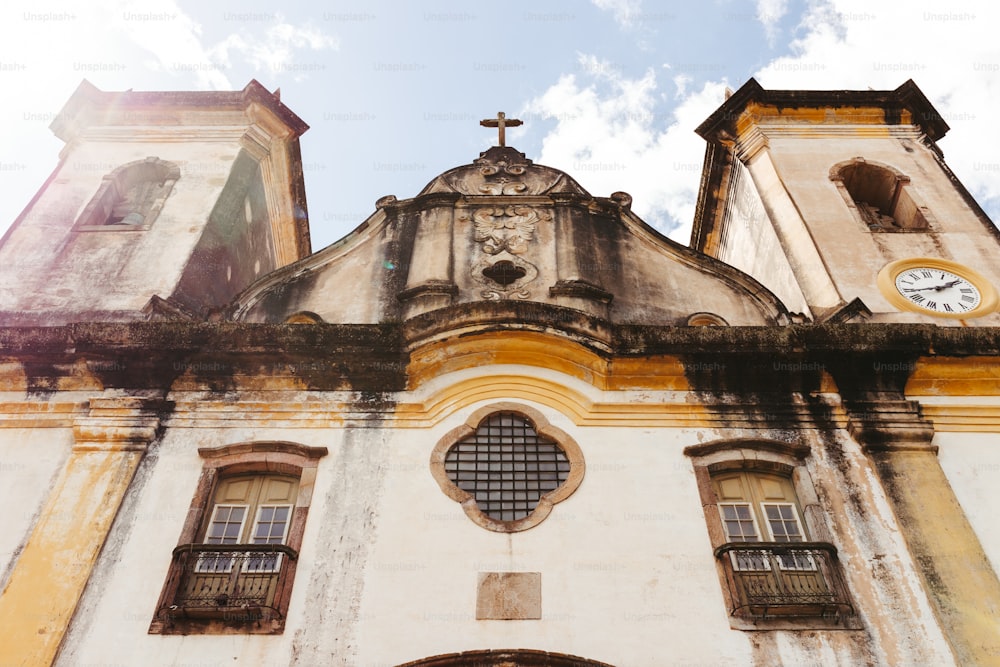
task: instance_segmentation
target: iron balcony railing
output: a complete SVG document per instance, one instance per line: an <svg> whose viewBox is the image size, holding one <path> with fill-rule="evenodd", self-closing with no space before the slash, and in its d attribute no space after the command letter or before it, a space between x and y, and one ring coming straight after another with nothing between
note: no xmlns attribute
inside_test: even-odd
<svg viewBox="0 0 1000 667"><path fill-rule="evenodd" d="M230 545L188 544L174 548L169 584L177 590L165 611L169 617L218 619L234 623L256 621L266 618L280 618L279 604L286 586L288 563L297 559L297 552L288 546L279 544L267 545L236 544Z"/></svg>
<svg viewBox="0 0 1000 667"><path fill-rule="evenodd" d="M714 551L724 568L731 593L733 615L750 617L756 619L772 617L819 616L841 618L854 612L841 571L836 549L832 544L820 542L769 543L757 542L726 543Z"/></svg>

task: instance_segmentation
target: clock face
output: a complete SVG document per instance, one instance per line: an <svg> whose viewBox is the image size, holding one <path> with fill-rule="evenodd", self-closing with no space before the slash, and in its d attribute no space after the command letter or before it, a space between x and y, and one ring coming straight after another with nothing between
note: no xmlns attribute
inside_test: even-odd
<svg viewBox="0 0 1000 667"><path fill-rule="evenodd" d="M965 278L943 269L920 266L907 268L896 275L894 282L896 290L907 300L921 309L934 313L950 315L967 313L976 309L982 301L982 296L978 288Z"/></svg>

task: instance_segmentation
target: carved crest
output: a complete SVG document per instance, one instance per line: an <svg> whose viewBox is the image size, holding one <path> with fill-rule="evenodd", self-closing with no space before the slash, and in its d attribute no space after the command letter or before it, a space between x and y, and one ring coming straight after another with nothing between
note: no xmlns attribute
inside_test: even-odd
<svg viewBox="0 0 1000 667"><path fill-rule="evenodd" d="M505 250L513 254L522 254L527 248L528 242L532 240L537 223L544 215L546 219L550 219L552 214L544 214L529 206L516 206L512 205L479 209L472 216L474 227L474 240L483 243L483 251L492 256Z"/></svg>
<svg viewBox="0 0 1000 667"><path fill-rule="evenodd" d="M526 171L525 166L518 164L510 164L505 160L500 160L494 164L486 164L480 167L480 172L484 177L485 182L479 186L481 193L493 195L508 195L525 194L528 188L522 179Z"/></svg>

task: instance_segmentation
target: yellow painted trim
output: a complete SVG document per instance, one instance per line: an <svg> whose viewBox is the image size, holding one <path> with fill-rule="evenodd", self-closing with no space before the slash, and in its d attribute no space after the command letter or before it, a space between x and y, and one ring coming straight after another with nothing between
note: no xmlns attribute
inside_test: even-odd
<svg viewBox="0 0 1000 667"><path fill-rule="evenodd" d="M0 599L0 625L4 630L5 641L0 642L0 665L47 665L52 663L125 493L143 454L132 450L78 451L74 450L53 489L39 519L18 559Z"/></svg>
<svg viewBox="0 0 1000 667"><path fill-rule="evenodd" d="M544 405L562 413L578 426L611 426L665 428L768 428L772 423L765 417L754 417L760 406L753 403L724 405L719 411L700 403L655 401L643 402L598 402L559 382L528 375L504 374L469 378L448 385L422 403L399 403L393 415L387 415L385 419L397 428L429 428L462 408L481 401L525 400ZM801 416L802 428L812 428L805 406L788 405L789 417ZM838 418L838 426L846 429L847 417L842 407L832 406Z"/></svg>
<svg viewBox="0 0 1000 667"><path fill-rule="evenodd" d="M995 615L986 612L1000 608L1000 583L941 466L936 454L927 448L921 450L891 451L874 454L885 483L898 521L904 529L904 536L922 575L932 606L960 665L1000 665L1000 636Z"/></svg>
<svg viewBox="0 0 1000 667"><path fill-rule="evenodd" d="M915 397L926 396L1000 396L1000 357L971 356L969 357L926 357L916 360L905 389L906 395Z"/></svg>
<svg viewBox="0 0 1000 667"><path fill-rule="evenodd" d="M431 342L412 351L408 367L409 389L414 389L433 379L450 372L489 365L513 364L543 367L580 379L599 388L606 388L606 379L609 371L607 361L578 343L563 338L530 331L505 331L501 332L486 332L460 339Z"/></svg>
<svg viewBox="0 0 1000 667"><path fill-rule="evenodd" d="M329 402L289 413L269 413L254 403L241 402L228 405L227 409L202 412L200 403L179 401L170 419L170 428L217 428L257 426L270 428L297 429L343 428L346 423L377 421L380 426L399 428L431 428L457 410L478 401L517 399L539 403L565 413L576 425L679 428L758 428L767 425L763 417L755 416L760 406L754 403L725 405L725 414L702 404L677 401L667 402L650 399L646 402L594 401L562 384L525 375L504 375L468 379L447 386L423 402L397 402L390 413L378 408L363 412L355 402ZM810 420L803 407L790 405L787 410L790 417L802 412L801 428L810 428ZM847 421L845 411L835 407L838 427L846 427Z"/></svg>
<svg viewBox="0 0 1000 667"><path fill-rule="evenodd" d="M886 136L890 134L891 127L887 122L884 110L879 107L781 107L751 101L737 120L736 129L740 136L758 124L768 124L768 122L808 122L817 136L824 136L824 128L839 125L857 125L880 126ZM897 124L907 125L913 123L912 113L908 110L902 109ZM869 136L872 128L865 128Z"/></svg>
<svg viewBox="0 0 1000 667"><path fill-rule="evenodd" d="M936 432L967 432L1000 433L1000 406L996 405L922 405L922 411L925 417L931 420Z"/></svg>
<svg viewBox="0 0 1000 667"><path fill-rule="evenodd" d="M641 389L667 391L686 391L691 389L686 377L684 364L677 357L661 355L662 356L618 358L613 360L606 388L612 390Z"/></svg>
<svg viewBox="0 0 1000 667"><path fill-rule="evenodd" d="M98 368L103 364L114 364L118 362L112 361L86 360L81 358L74 361L72 367L61 367L61 372L55 379L55 383L51 390L60 392L83 391L91 392L104 390L102 381L94 375L93 368ZM0 361L0 391L13 391L24 392L28 390L28 380L20 359L12 358L5 358Z"/></svg>
<svg viewBox="0 0 1000 667"><path fill-rule="evenodd" d="M87 402L83 401L54 403L44 402L0 402L0 428L68 428L73 426L76 418L87 413Z"/></svg>
<svg viewBox="0 0 1000 667"><path fill-rule="evenodd" d="M28 386L28 382L22 362L17 359L0 359L0 391L14 391L23 392L27 390Z"/></svg>
<svg viewBox="0 0 1000 667"><path fill-rule="evenodd" d="M491 365L523 365L544 368L573 377L602 390L644 389L685 391L690 388L684 373L684 366L676 356L662 355L608 360L578 342L538 332L515 331L485 332L463 338L432 342L413 350L407 370L409 378L409 389L413 390L432 380L450 372Z"/></svg>
<svg viewBox="0 0 1000 667"><path fill-rule="evenodd" d="M346 416L355 407L349 402L333 402L326 398L313 401L284 402L282 392L276 391L273 400L249 400L236 402L189 400L182 396L178 396L169 423L171 428L216 428L250 424L278 428L335 428L343 426Z"/></svg>
<svg viewBox="0 0 1000 667"><path fill-rule="evenodd" d="M579 392L555 381L526 375L504 374L469 378L450 384L423 403L400 403L393 416L396 426L430 427L451 413L480 401L514 399L532 401L552 408L566 415L577 425L601 426L682 424L686 426L706 425L712 419L702 406L690 404L636 403L596 403Z"/></svg>

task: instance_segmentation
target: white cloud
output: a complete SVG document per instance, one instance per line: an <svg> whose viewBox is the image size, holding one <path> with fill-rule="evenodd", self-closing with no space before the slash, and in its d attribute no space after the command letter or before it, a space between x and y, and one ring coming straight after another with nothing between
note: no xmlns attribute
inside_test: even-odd
<svg viewBox="0 0 1000 667"><path fill-rule="evenodd" d="M984 4L973 11L952 10L930 0L893 8L891 16L860 0L814 0L807 10L790 55L774 59L754 75L766 89L893 89L912 77L953 129L941 144L951 168L987 210L1000 210L1000 162L980 138L994 136L995 101L1000 98L1000 47L993 34L1000 21L1000 5ZM683 74L670 79L676 88L676 106L667 118L654 105L663 94L652 71L637 79L628 79L589 56L580 56L595 76L585 81L567 75L530 103L528 111L557 119L556 128L545 137L539 162L566 170L595 195L602 196L623 188L633 194L633 208L640 216L676 240L688 243L705 146L693 130L724 102L725 81L709 81L696 88ZM782 15L787 9L785 0L760 0L757 11L765 17ZM929 48L936 43L950 48Z"/></svg>
<svg viewBox="0 0 1000 667"><path fill-rule="evenodd" d="M640 78L630 79L609 69L599 70L605 73L588 83L581 83L572 75L564 76L541 96L529 102L526 113L557 119L556 129L545 137L538 162L565 170L596 196L607 196L616 190L626 190L633 196L633 208L639 216L663 232L684 243L688 240L700 176L704 143L692 130L724 100L724 83L711 83L688 95L668 117L657 110L657 81L651 69ZM675 85L687 85L683 80Z"/></svg>
<svg viewBox="0 0 1000 667"><path fill-rule="evenodd" d="M1000 163L979 138L993 136L996 117L992 110L1000 96L1000 46L994 33L1000 21L1000 5L986 2L963 5L946 5L930 0L917 0L888 9L858 0L830 0L813 3L803 22L804 35L792 43L793 55L774 60L754 75L765 88L840 89L893 89L912 77L952 128L941 144L949 165L982 204L1000 205Z"/></svg>
<svg viewBox="0 0 1000 667"><path fill-rule="evenodd" d="M201 26L179 8L173 0L158 0L158 2L138 4L123 2L104 6L111 12L110 20L121 35L136 46L149 52L154 60L145 62L152 69L179 74L194 74L198 88L225 90L233 87L224 72L224 65L212 57L212 52L202 44ZM149 15L149 20L142 19Z"/></svg>
<svg viewBox="0 0 1000 667"><path fill-rule="evenodd" d="M787 12L788 8L788 0L757 0L756 5L756 19L764 26L769 42L773 44L777 34L777 25Z"/></svg>
<svg viewBox="0 0 1000 667"><path fill-rule="evenodd" d="M179 8L173 0L159 0L153 8L143 3L141 13L130 9L128 1L115 8L113 16L125 36L138 46L150 52L156 59L155 68L168 71L189 72L195 75L198 87L216 89L233 89L232 81L223 73L237 63L248 63L254 70L275 73L291 73L298 80L308 72L323 68L322 64L301 61L301 51L318 51L338 48L337 40L309 25L294 25L284 22L282 14L273 14L273 23L262 22L263 32L244 30L239 33L232 33L216 44L207 47L203 42L201 26ZM128 16L135 13L170 16L169 20L155 21L128 20Z"/></svg>
<svg viewBox="0 0 1000 667"><path fill-rule="evenodd" d="M631 26L635 18L640 12L641 0L592 0L592 3L600 9L612 12L616 21L622 26L627 27Z"/></svg>
<svg viewBox="0 0 1000 667"><path fill-rule="evenodd" d="M687 93L687 87L693 80L691 76L683 74L679 74L674 76L672 80L677 90L676 95L677 98L684 98Z"/></svg>
<svg viewBox="0 0 1000 667"><path fill-rule="evenodd" d="M273 73L291 72L298 80L308 72L325 68L321 63L304 62L298 59L297 52L302 50L319 51L338 48L338 41L333 37L325 34L310 25L296 26L282 21L268 27L263 36L247 36L234 33L212 48L213 57L221 62L230 63L234 54L250 64L258 71L265 71Z"/></svg>

